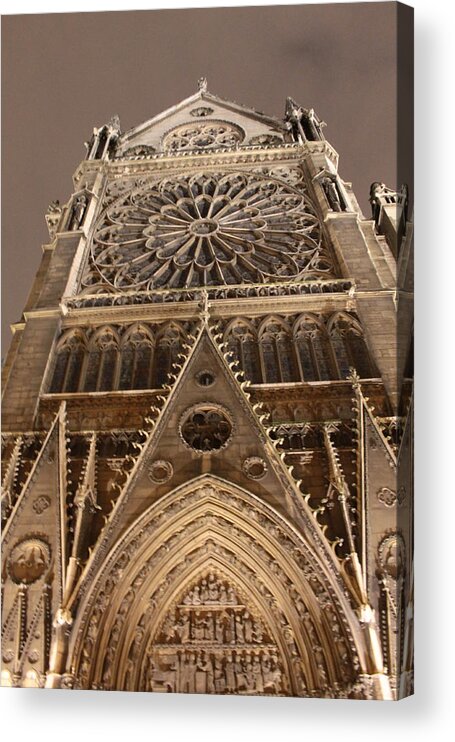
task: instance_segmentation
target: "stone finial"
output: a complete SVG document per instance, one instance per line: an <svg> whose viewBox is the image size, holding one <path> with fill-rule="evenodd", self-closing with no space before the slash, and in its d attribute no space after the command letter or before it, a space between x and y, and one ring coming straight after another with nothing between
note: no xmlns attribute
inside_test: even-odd
<svg viewBox="0 0 455 742"><path fill-rule="evenodd" d="M198 90L201 92L206 92L208 87L207 78L203 77L202 77L198 79L198 84L197 82L198 88Z"/></svg>

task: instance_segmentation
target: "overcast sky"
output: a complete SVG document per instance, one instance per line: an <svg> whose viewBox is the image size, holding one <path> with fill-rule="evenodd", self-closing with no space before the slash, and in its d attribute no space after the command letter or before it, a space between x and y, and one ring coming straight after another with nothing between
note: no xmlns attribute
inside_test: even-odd
<svg viewBox="0 0 455 742"><path fill-rule="evenodd" d="M67 201L72 189L71 177L85 152L83 144L95 126L101 125L117 112L124 130L140 123L196 91L198 77L207 76L210 92L282 118L287 95L307 107L312 107L327 124L325 134L340 155L339 174L352 183L365 214L369 217L368 190L373 179L398 187L396 169L396 4L387 2L332 5L315 5L8 16L2 22L3 125L3 285L2 339L3 354L11 341L9 324L19 319L41 257L41 243L48 241L44 216L51 200Z"/></svg>

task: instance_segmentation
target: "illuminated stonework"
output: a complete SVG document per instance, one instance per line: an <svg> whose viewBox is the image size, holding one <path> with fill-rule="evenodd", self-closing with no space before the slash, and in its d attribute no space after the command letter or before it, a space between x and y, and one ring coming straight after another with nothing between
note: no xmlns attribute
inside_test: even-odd
<svg viewBox="0 0 455 742"><path fill-rule="evenodd" d="M305 194L266 175L238 173L184 176L138 187L119 198L104 211L96 226L91 248L91 257L84 283L93 288L103 284L110 288L149 290L162 287L176 288L226 284L255 283L319 278L333 276L331 261L321 242L321 226L314 209Z"/></svg>
<svg viewBox="0 0 455 742"><path fill-rule="evenodd" d="M211 121L203 124L194 124L181 126L170 132L164 137L163 144L163 148L172 152L176 152L184 150L201 150L233 147L244 139L244 132L239 128L224 122ZM207 115L204 113L200 114L201 109L196 109L199 115Z"/></svg>

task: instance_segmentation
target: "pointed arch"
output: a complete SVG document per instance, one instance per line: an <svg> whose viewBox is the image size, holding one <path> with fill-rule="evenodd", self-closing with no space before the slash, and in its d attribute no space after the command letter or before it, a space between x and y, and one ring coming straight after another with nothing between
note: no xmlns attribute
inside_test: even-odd
<svg viewBox="0 0 455 742"><path fill-rule="evenodd" d="M293 327L293 334L299 366L300 376L303 381L323 381L338 378L328 336L325 325L315 314L306 313L299 316L296 320Z"/></svg>
<svg viewBox="0 0 455 742"><path fill-rule="evenodd" d="M225 648L226 642L202 642L204 652L212 659L221 658L221 668L225 669L226 653L231 650L245 658L258 653L264 656L275 647L281 681L275 692L284 695L349 695L365 660L365 650L358 622L342 588L321 555L278 512L244 489L213 476L205 475L174 490L149 508L116 543L81 601L72 633L68 668L82 688L151 689L148 676L151 659L155 662L163 650L162 630L167 617L175 614L188 590L207 573L218 574L242 596L240 609L247 608L262 624L269 645L248 646L243 639ZM172 676L175 690L175 663L184 653L198 651L198 642L185 637L185 641L171 633L166 649L169 663L153 669L156 684Z"/></svg>
<svg viewBox="0 0 455 742"><path fill-rule="evenodd" d="M361 378L376 378L378 375L366 344L363 329L359 320L353 315L347 312L341 311L333 315L326 324L331 340L341 378L346 378L350 372L350 367L354 367Z"/></svg>
<svg viewBox="0 0 455 742"><path fill-rule="evenodd" d="M181 351L184 340L185 333L181 324L172 320L162 326L156 336L155 355L153 374L153 384L155 388L161 387L168 382L169 375L172 371L172 364L177 362L178 356Z"/></svg>
<svg viewBox="0 0 455 742"><path fill-rule="evenodd" d="M244 372L247 379L254 383L262 383L262 378L261 367L256 330L252 322L243 318L234 318L228 325L224 334L224 341L227 343L228 349L240 363L241 367Z"/></svg>
<svg viewBox="0 0 455 742"><path fill-rule="evenodd" d="M121 362L120 360L119 389L147 389L152 388L152 381L153 361L155 345L155 338L153 333L149 327L140 323L136 323L125 332L122 338L120 348Z"/></svg>
<svg viewBox="0 0 455 742"><path fill-rule="evenodd" d="M83 391L89 392L98 391L110 391L116 389L119 358L119 336L116 330L108 324L97 329L91 337L88 347L88 354L84 371L84 382Z"/></svg>
<svg viewBox="0 0 455 742"><path fill-rule="evenodd" d="M50 388L50 393L73 392L77 392L80 386L82 369L87 350L87 340L84 331L80 329L71 329L64 332L57 343L54 367Z"/></svg>
<svg viewBox="0 0 455 742"><path fill-rule="evenodd" d="M270 315L261 322L258 331L258 335L261 357L263 378L266 383L283 383L295 381L297 377L297 370L291 332L289 325L283 318L276 315Z"/></svg>

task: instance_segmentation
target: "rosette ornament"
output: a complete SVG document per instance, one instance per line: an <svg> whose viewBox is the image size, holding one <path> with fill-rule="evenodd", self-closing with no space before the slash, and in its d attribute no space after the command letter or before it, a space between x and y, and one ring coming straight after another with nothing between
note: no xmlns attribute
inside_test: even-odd
<svg viewBox="0 0 455 742"><path fill-rule="evenodd" d="M91 247L91 265L84 281L86 287L102 291L100 284L115 290L150 290L162 288L182 288L309 279L333 276L331 262L322 247L320 222L307 196L284 182L259 174L230 173L188 176L142 185L119 198L104 211L95 230Z"/></svg>

